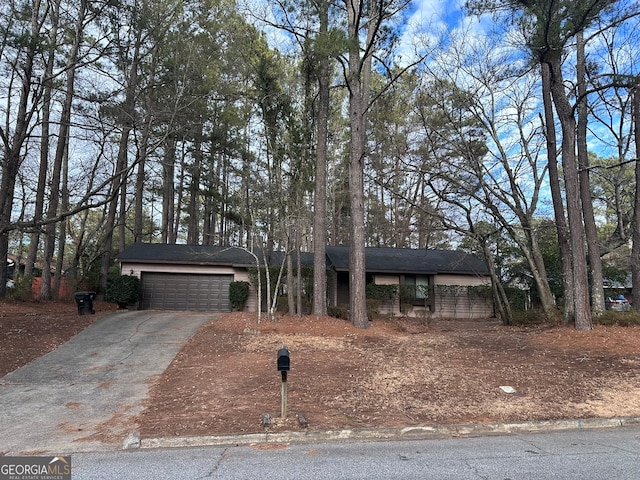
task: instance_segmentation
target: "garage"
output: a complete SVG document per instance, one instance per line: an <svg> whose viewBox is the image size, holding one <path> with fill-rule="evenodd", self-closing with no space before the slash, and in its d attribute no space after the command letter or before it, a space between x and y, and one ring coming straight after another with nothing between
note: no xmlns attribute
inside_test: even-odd
<svg viewBox="0 0 640 480"><path fill-rule="evenodd" d="M194 311L210 311L215 312L230 311L229 292L229 285L234 279L233 275L213 274L195 274L155 272L142 272L141 279L141 296L140 307L144 309Z"/></svg>

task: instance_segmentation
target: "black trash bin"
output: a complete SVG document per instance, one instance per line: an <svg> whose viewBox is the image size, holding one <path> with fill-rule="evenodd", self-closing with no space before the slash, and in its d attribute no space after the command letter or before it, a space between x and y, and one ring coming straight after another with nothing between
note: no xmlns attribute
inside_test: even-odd
<svg viewBox="0 0 640 480"><path fill-rule="evenodd" d="M78 308L78 315L84 315L86 311L86 313L94 314L93 302L95 298L95 292L84 291L75 293L75 298Z"/></svg>

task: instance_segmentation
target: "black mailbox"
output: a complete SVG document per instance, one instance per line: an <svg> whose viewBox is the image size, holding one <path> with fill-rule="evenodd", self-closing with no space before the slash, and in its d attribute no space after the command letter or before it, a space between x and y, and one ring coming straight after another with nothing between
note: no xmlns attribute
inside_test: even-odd
<svg viewBox="0 0 640 480"><path fill-rule="evenodd" d="M286 372L290 370L290 356L289 351L285 345L278 351L277 360L277 369L282 372Z"/></svg>

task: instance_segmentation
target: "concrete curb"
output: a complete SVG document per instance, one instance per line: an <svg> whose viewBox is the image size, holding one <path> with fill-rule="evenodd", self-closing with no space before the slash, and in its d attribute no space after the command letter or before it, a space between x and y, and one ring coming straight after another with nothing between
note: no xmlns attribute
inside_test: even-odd
<svg viewBox="0 0 640 480"><path fill-rule="evenodd" d="M640 417L616 417L612 418L596 418L507 423L446 425L434 426L385 427L372 429L316 430L270 432L236 435L222 435L141 439L138 447L143 449L217 446L233 446L257 444L304 443L349 440L414 440L434 438L444 438L466 436L503 435L534 432L591 429L615 428L640 425Z"/></svg>

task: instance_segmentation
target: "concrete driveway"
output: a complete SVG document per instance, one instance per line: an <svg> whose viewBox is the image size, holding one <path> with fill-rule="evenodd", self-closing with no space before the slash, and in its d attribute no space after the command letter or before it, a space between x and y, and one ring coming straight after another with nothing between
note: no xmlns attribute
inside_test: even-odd
<svg viewBox="0 0 640 480"><path fill-rule="evenodd" d="M66 454L83 451L112 450L121 446L122 440L136 428L135 416L143 410L143 403L153 378L164 371L182 347L202 325L215 318L216 314L187 312L131 311L112 314L100 319L57 349L0 379L0 455L39 454Z"/></svg>

